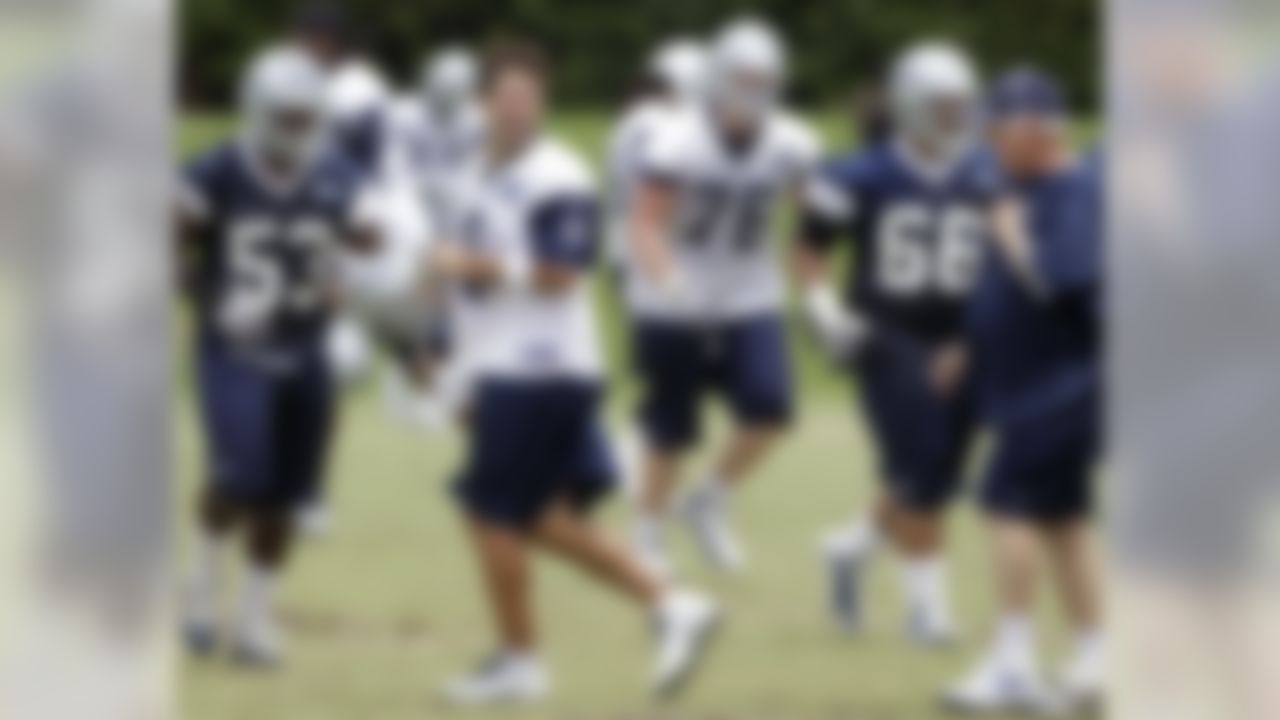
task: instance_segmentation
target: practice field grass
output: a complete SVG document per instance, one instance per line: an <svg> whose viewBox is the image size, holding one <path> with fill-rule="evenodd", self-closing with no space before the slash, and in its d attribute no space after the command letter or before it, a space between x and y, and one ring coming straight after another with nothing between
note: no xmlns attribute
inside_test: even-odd
<svg viewBox="0 0 1280 720"><path fill-rule="evenodd" d="M616 598L554 562L543 562L537 573L537 605L557 692L544 707L482 714L553 720L692 718L735 720L925 720L937 717L936 691L967 668L981 648L992 616L989 564L973 512L966 503L952 517L951 576L966 642L946 651L920 651L905 644L898 578L888 557L877 565L868 632L856 638L839 635L827 621L816 543L820 531L864 508L874 489L872 448L853 410L853 392L810 351L802 333L792 332L802 393L797 422L789 437L737 501L736 518L752 559L749 573L731 580L706 572L682 528L671 536L685 580L716 593L728 611L725 633L699 680L676 706L653 705L646 693L650 653L645 618ZM268 674L247 674L219 660L184 662L183 716L194 720L393 720L467 715L440 707L435 698L440 683L472 665L492 646L486 607L445 486L459 454L456 436L424 436L385 417L376 382L353 390L345 407L331 474L335 534L300 546L282 595L291 649L287 666ZM608 334L616 378L610 413L618 425L629 409L619 315L602 290L600 316ZM194 488L200 469L200 441L188 382L181 393L181 465L186 489ZM597 156L606 130L601 115L573 112L558 118L556 130L583 150ZM224 119L202 116L185 121L180 134L184 153L202 147L227 129ZM619 495L601 516L617 532L629 531L629 506ZM831 138L839 137L839 122L821 122ZM186 531L190 517L185 500L179 525ZM689 469L699 473L709 458L701 456Z"/></svg>

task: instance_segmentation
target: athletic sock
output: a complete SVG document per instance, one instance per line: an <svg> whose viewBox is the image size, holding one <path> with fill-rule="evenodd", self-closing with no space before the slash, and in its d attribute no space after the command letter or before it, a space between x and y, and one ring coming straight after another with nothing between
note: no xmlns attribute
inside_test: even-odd
<svg viewBox="0 0 1280 720"><path fill-rule="evenodd" d="M1072 664L1099 662L1102 654L1104 641L1102 632L1095 628L1077 630L1074 638L1071 659Z"/></svg>
<svg viewBox="0 0 1280 720"><path fill-rule="evenodd" d="M873 519L866 516L862 516L846 525L837 528L831 535L835 544L842 552L863 557L869 555L879 547L881 540L879 528Z"/></svg>
<svg viewBox="0 0 1280 720"><path fill-rule="evenodd" d="M715 510L725 510L729 501L731 492L731 484L718 473L712 472L705 475L701 490L705 499Z"/></svg>
<svg viewBox="0 0 1280 720"><path fill-rule="evenodd" d="M664 514L647 511L642 511L636 519L635 530L635 542L645 548L654 549L662 547L665 532L666 518Z"/></svg>
<svg viewBox="0 0 1280 720"><path fill-rule="evenodd" d="M998 623L994 647L995 658L1006 668L1034 671L1036 666L1034 643L1034 627L1029 616L1022 613L1011 613L1003 616Z"/></svg>
<svg viewBox="0 0 1280 720"><path fill-rule="evenodd" d="M274 570L250 564L245 577L240 620L242 628L255 633L269 627L273 620L274 598L278 582L278 573Z"/></svg>
<svg viewBox="0 0 1280 720"><path fill-rule="evenodd" d="M951 623L951 611L946 582L945 564L940 557L934 555L920 558L904 558L902 565L904 586L909 607L929 624L931 629L942 629L949 628Z"/></svg>
<svg viewBox="0 0 1280 720"><path fill-rule="evenodd" d="M221 582L222 572L221 566L227 542L225 537L211 533L201 528L196 534L193 551L193 563L189 580L191 591L203 597L210 596L217 592Z"/></svg>

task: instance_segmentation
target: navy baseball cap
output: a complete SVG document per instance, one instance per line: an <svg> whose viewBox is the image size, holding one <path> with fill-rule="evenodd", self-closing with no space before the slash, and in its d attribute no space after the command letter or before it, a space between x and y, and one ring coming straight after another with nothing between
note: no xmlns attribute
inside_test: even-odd
<svg viewBox="0 0 1280 720"><path fill-rule="evenodd" d="M1027 65L1006 71L995 80L990 89L987 103L989 115L994 119L1014 115L1034 115L1054 117L1067 114L1067 107L1064 93L1058 82L1039 69Z"/></svg>

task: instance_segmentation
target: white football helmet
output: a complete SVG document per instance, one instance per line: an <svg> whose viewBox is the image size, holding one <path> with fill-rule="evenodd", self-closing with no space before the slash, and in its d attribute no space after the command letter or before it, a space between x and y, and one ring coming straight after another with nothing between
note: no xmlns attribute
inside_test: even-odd
<svg viewBox="0 0 1280 720"><path fill-rule="evenodd" d="M421 90L423 98L435 111L448 115L462 107L475 95L478 82L478 70L476 62L468 51L459 47L448 47L434 54L424 63L421 78Z"/></svg>
<svg viewBox="0 0 1280 720"><path fill-rule="evenodd" d="M707 54L705 48L698 42L685 38L669 40L657 48L649 61L648 70L651 75L664 83L677 100L683 102L692 101L701 95L707 69Z"/></svg>
<svg viewBox="0 0 1280 720"><path fill-rule="evenodd" d="M344 62L330 73L328 93L329 112L333 120L340 124L353 122L382 107L390 98L388 82L376 66L364 58L351 58Z"/></svg>
<svg viewBox="0 0 1280 720"><path fill-rule="evenodd" d="M241 86L242 128L244 141L255 152L296 165L304 164L314 157L324 145L328 122L326 110L327 77L323 69L313 58L301 50L293 47L282 47L265 51L252 62Z"/></svg>
<svg viewBox="0 0 1280 720"><path fill-rule="evenodd" d="M899 58L893 67L889 93L891 115L896 128L914 141L931 146L945 154L956 152L971 143L977 134L980 105L980 86L977 72L968 55L953 45L943 42L931 41L909 47Z"/></svg>
<svg viewBox="0 0 1280 720"><path fill-rule="evenodd" d="M708 73L708 99L717 110L748 122L756 122L776 105L781 95L787 72L786 51L780 38L771 26L761 21L749 19L732 22L719 33L711 49Z"/></svg>

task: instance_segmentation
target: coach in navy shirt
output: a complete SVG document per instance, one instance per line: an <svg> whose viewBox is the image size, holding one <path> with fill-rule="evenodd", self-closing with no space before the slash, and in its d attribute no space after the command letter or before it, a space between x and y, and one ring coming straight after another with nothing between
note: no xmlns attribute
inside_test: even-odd
<svg viewBox="0 0 1280 720"><path fill-rule="evenodd" d="M1001 616L991 650L977 668L947 694L948 702L963 709L980 711L1039 709L1051 704L1096 702L1103 680L1098 591L1090 525L1091 475L1099 450L1101 377L1100 319L1102 204L1100 157L1078 158L1069 145L1064 96L1054 81L1035 69L1023 68L1006 72L994 85L989 101L991 142L1010 190L1021 200L1021 231L991 242L968 311L968 342L963 362L935 367L935 378L944 391L966 370L972 374L980 409L995 439L983 482L982 501L993 536ZM1076 641L1056 689L1040 678L1031 617L1038 557L1048 557Z"/></svg>

